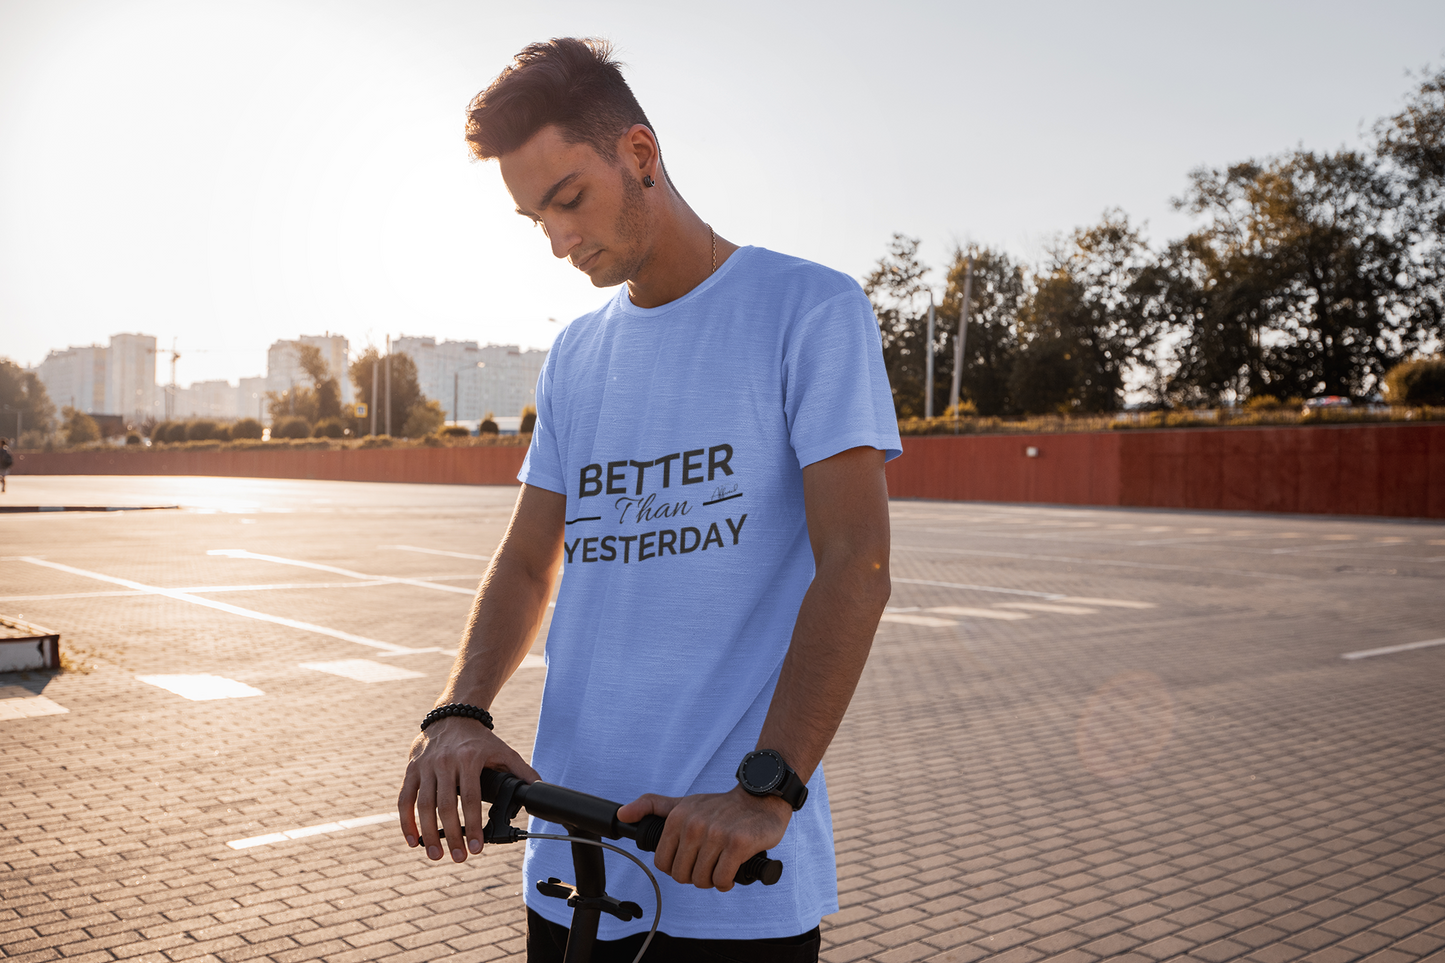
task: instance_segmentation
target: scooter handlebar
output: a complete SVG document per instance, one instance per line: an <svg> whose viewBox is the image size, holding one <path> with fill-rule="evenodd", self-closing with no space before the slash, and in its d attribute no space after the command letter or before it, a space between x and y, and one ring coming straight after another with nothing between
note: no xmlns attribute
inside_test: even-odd
<svg viewBox="0 0 1445 963"><path fill-rule="evenodd" d="M564 787L543 782L527 783L508 773L484 769L481 779L481 795L491 804L510 793L513 815L517 808L526 808L529 813L543 819L590 832L611 839L632 838L642 851L655 852L665 826L665 818L650 814L634 824L616 819L621 804ZM735 875L735 882L744 886L760 880L765 885L773 885L781 878L783 862L770 858L764 850L745 861Z"/></svg>

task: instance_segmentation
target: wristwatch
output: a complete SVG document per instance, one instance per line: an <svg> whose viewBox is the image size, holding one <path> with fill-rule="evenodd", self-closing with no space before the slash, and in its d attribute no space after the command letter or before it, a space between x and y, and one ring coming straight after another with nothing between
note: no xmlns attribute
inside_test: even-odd
<svg viewBox="0 0 1445 963"><path fill-rule="evenodd" d="M808 797L808 787L777 751L766 749L748 753L738 767L736 778L745 791L756 796L778 796L788 803L795 812L801 809Z"/></svg>

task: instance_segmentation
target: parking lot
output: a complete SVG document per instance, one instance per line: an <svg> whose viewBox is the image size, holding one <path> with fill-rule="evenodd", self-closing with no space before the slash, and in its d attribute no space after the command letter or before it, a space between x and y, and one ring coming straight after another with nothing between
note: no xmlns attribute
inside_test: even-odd
<svg viewBox="0 0 1445 963"><path fill-rule="evenodd" d="M826 759L840 863L841 911L823 922L826 961L1127 960L1445 960L1445 643L1445 579L1445 523L901 501L893 503L893 594L856 700ZM444 679L477 581L505 525L516 489L240 479L12 476L3 505L127 507L133 511L0 514L0 612L60 631L71 671L0 676L0 960L434 961L523 959L520 848L490 848L484 859L432 864L401 841L393 807L407 745ZM523 753L530 747L544 671L541 638L493 708L499 732Z"/></svg>

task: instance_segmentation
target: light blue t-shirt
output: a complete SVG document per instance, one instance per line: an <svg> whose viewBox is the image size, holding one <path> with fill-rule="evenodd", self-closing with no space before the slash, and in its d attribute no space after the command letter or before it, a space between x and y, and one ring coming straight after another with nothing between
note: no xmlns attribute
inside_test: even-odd
<svg viewBox="0 0 1445 963"><path fill-rule="evenodd" d="M756 744L814 567L804 514L802 468L851 448L868 445L896 458L901 449L875 316L856 281L813 263L752 247L739 249L706 281L677 301L649 310L632 305L625 287L603 308L577 319L559 335L537 383L537 422L519 480L567 496L563 574L546 646L547 673L532 763L543 779L624 803L647 791L672 796L730 790L741 758ZM786 937L810 930L838 906L829 802L820 766L809 783L810 797L771 854L786 864L778 885L736 887L727 894L678 884L662 874L664 931L674 936L729 939ZM566 926L572 914L564 902L536 894L531 882L551 876L573 881L570 847L562 842L529 842L524 868L528 906ZM646 921L626 924L604 914L600 938L616 939L647 928L654 900L650 885L634 865L608 852L608 893L644 906ZM561 827L534 820L534 831L562 832Z"/></svg>

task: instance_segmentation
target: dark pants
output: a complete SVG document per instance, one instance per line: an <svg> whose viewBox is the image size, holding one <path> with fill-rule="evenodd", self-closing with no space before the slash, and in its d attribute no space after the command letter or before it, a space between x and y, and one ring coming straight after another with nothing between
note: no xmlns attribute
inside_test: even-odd
<svg viewBox="0 0 1445 963"><path fill-rule="evenodd" d="M654 937L644 958L645 963L817 963L820 949L820 930L816 927L807 933L788 938L749 940L675 938L659 930ZM527 963L562 963L569 929L545 918L528 908ZM592 963L632 963L646 936L645 932L618 940L597 941Z"/></svg>

